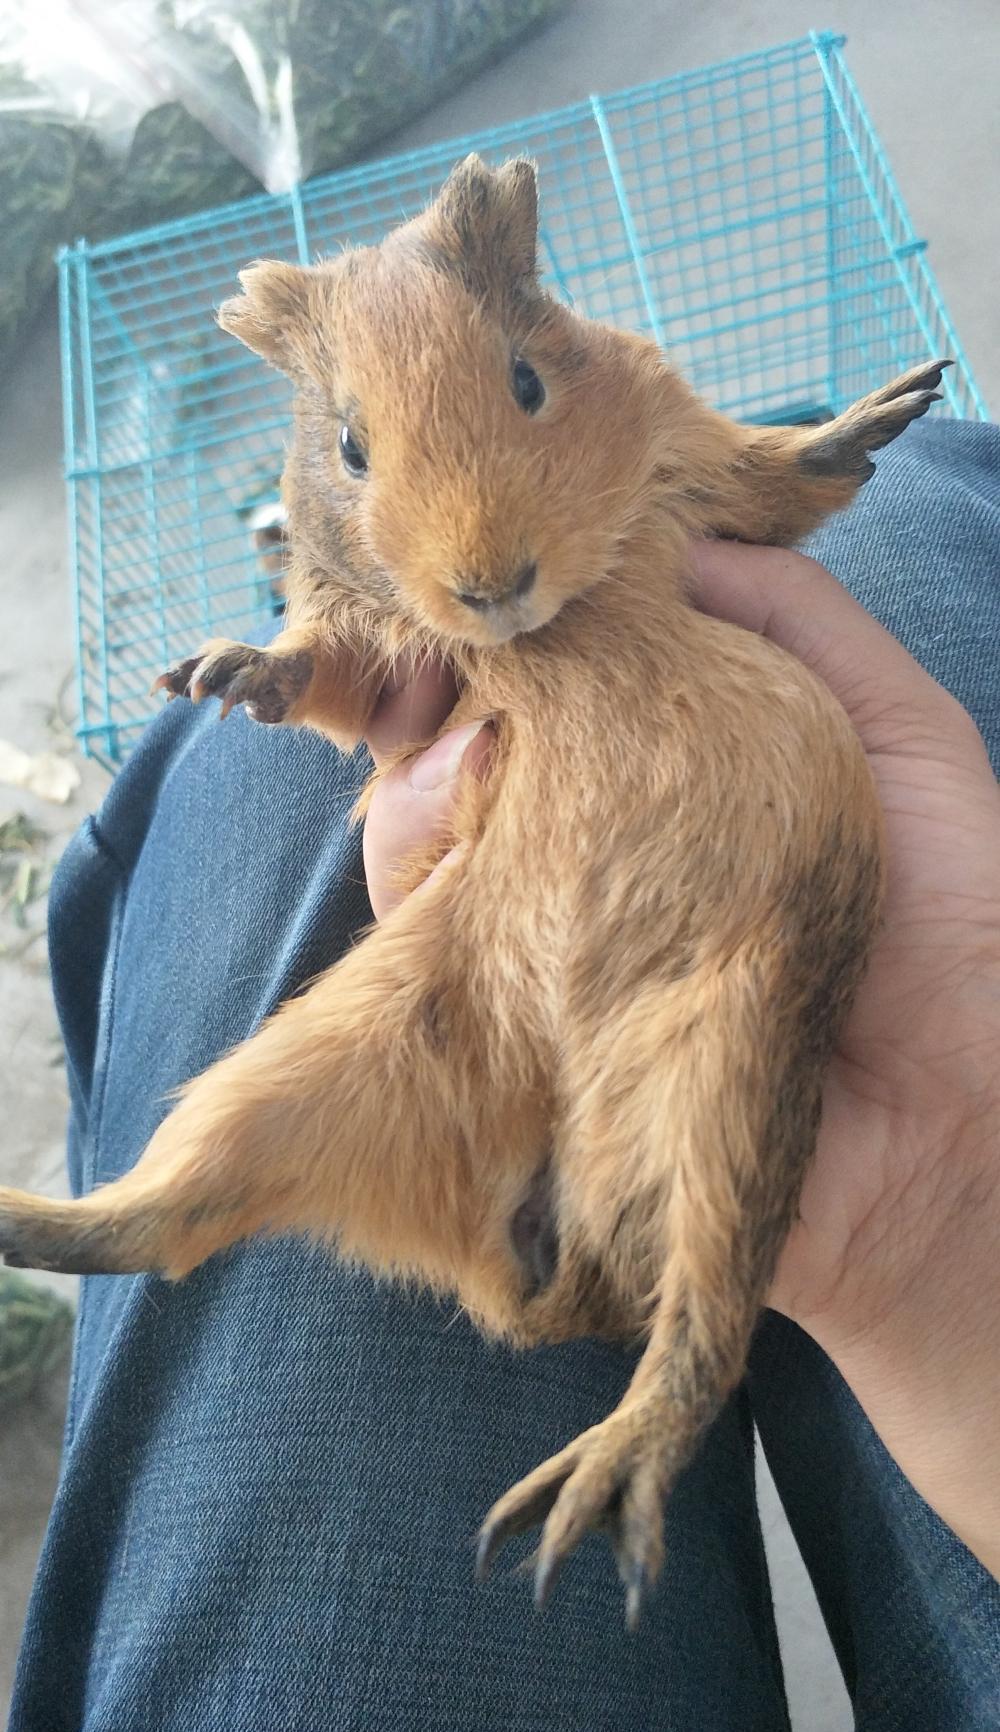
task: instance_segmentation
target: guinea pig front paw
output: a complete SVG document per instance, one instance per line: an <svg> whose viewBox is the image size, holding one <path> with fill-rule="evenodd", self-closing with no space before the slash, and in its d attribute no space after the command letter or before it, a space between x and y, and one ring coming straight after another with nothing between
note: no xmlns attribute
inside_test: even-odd
<svg viewBox="0 0 1000 1732"><path fill-rule="evenodd" d="M312 656L305 649L283 654L227 640L216 640L204 646L197 654L174 665L159 676L151 690L165 690L170 698L185 695L197 704L206 696L220 697L222 719L237 705L244 705L253 720L270 724L285 722L308 686L313 670Z"/></svg>

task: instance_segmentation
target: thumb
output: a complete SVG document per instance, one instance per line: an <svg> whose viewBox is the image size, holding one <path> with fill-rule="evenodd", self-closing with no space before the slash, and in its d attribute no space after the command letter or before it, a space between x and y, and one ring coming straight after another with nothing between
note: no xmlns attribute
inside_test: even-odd
<svg viewBox="0 0 1000 1732"><path fill-rule="evenodd" d="M448 716L457 701L458 693L454 672L445 662L424 658L417 660L405 653L399 660L383 688L366 728L366 741L375 763L381 763L402 747L414 747L433 738Z"/></svg>
<svg viewBox="0 0 1000 1732"><path fill-rule="evenodd" d="M460 777L468 772L482 779L487 775L495 736L489 723L475 722L442 734L425 752L398 764L377 783L366 816L363 844L364 860L370 903L377 919L382 920L404 897L399 882L399 868L407 858L440 842L442 853L451 840L450 821Z"/></svg>

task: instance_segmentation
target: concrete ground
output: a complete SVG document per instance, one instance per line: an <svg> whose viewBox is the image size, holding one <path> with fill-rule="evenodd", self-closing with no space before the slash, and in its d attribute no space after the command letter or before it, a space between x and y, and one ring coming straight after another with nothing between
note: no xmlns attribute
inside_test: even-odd
<svg viewBox="0 0 1000 1732"><path fill-rule="evenodd" d="M918 232L931 238L931 262L987 403L1000 409L1000 351L995 286L1000 277L1000 202L993 193L1000 156L1000 16L992 0L843 0L817 16L814 0L710 0L697 8L676 0L571 0L560 18L395 140L401 149L484 126L797 37L816 25L846 31L849 63L889 155ZM0 535L4 551L0 653L0 735L27 750L69 749L59 714L59 691L72 662L60 457L61 439L54 307L49 307L0 392ZM60 1187L65 1091L40 940L29 941L0 912L0 1047L7 1055L4 1073L6 1129L0 1179L52 1192ZM65 1369L30 1402L0 1420L0 1694L5 1700L32 1570L56 1476ZM765 1472L762 1476L762 1507L796 1732L844 1732L852 1723L850 1709L801 1563ZM52 860L107 780L95 765L81 764L82 785L66 808L2 790L0 818L19 806L45 828L40 854ZM38 924L41 906L27 909L29 926Z"/></svg>

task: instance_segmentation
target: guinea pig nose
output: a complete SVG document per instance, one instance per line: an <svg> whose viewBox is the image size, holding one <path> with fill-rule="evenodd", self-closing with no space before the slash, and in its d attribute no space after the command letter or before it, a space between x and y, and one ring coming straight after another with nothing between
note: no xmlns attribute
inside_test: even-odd
<svg viewBox="0 0 1000 1732"><path fill-rule="evenodd" d="M456 599L469 608L478 611L485 611L494 606L497 598L487 593L459 590L456 594Z"/></svg>
<svg viewBox="0 0 1000 1732"><path fill-rule="evenodd" d="M537 576L537 567L534 561L521 568L512 584L502 592L491 592L480 589L464 589L456 591L456 599L471 609L477 611L485 611L514 599L521 599L531 591L535 584ZM479 580L466 579L466 582Z"/></svg>

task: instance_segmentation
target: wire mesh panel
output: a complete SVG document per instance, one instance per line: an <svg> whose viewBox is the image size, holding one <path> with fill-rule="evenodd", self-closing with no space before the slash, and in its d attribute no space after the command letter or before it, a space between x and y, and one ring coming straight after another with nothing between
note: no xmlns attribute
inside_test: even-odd
<svg viewBox="0 0 1000 1732"><path fill-rule="evenodd" d="M491 162L527 152L540 168L542 269L548 286L584 314L652 335L709 401L745 421L794 421L828 416L899 371L933 355L955 356L939 413L986 417L984 408L840 51L843 38L814 34L806 40L304 184L287 197L261 197L98 246L76 245L60 259L67 468L78 635L80 735L89 753L120 761L155 706L147 695L153 675L209 635L250 636L275 608L271 576L250 532L254 514L276 498L289 419L289 388L283 379L217 329L212 315L247 261L268 256L306 263L348 244L370 243L428 202L455 161L474 148Z"/></svg>

